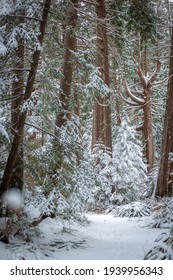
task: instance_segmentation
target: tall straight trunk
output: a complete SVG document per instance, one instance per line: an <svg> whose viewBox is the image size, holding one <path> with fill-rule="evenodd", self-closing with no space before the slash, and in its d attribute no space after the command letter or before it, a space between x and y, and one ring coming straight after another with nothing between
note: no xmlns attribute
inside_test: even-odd
<svg viewBox="0 0 173 280"><path fill-rule="evenodd" d="M77 22L78 17L77 12L78 0L72 0L68 1L65 31L63 40L64 46L64 53L62 71L62 78L60 82L60 87L59 98L61 109L60 107L60 112L57 113L55 121L55 134L57 137L54 143L54 150L56 161L55 166L55 170L61 168L63 163L63 153L64 155L63 149L59 140L59 129L64 125L70 117L70 110L69 106L71 95L71 90L73 74L74 67L73 60L73 53L76 49L76 42L75 29Z"/></svg>
<svg viewBox="0 0 173 280"><path fill-rule="evenodd" d="M7 161L0 187L0 196L7 190L10 184L17 157L21 141L23 135L23 131L27 114L27 110L20 112L16 126L10 152ZM35 50L32 57L31 63L31 67L29 72L26 86L23 99L23 102L25 102L30 98L33 91L34 84L36 76L36 73L38 68L39 60L41 52L40 48L36 50ZM43 41L49 12L51 4L51 0L46 0L44 5L42 19L40 22L40 27L39 42L42 47L42 45Z"/></svg>
<svg viewBox="0 0 173 280"><path fill-rule="evenodd" d="M64 54L62 72L62 77L60 85L60 90L59 97L61 108L60 107L61 112L57 114L55 122L55 124L59 129L63 125L64 125L66 121L69 117L69 104L71 89L73 70L74 66L72 60L72 52L74 52L76 48L76 41L75 30L74 32L77 22L77 17L78 19L77 10L78 0L72 0L68 2L66 21L66 25L64 37Z"/></svg>
<svg viewBox="0 0 173 280"><path fill-rule="evenodd" d="M80 116L80 97L78 92L76 91L74 94L74 99L75 103L74 112L79 118Z"/></svg>
<svg viewBox="0 0 173 280"><path fill-rule="evenodd" d="M148 172L151 172L155 162L154 143L153 130L152 126L152 122L151 103L151 97L150 88L146 88L148 89L144 90L145 94L145 103L143 107L144 115L143 129L144 139L144 145L145 155L147 160L148 168Z"/></svg>
<svg viewBox="0 0 173 280"><path fill-rule="evenodd" d="M112 151L112 134L111 117L111 113L110 96L102 97L98 96L97 100L94 105L93 110L93 120L92 143L93 148L99 141ZM109 73L108 43L107 36L106 19L105 0L97 0L96 3L97 25L97 66L99 70L100 76L103 81L108 87L110 86Z"/></svg>
<svg viewBox="0 0 173 280"><path fill-rule="evenodd" d="M172 28L171 43L170 62L169 69L169 73L168 92L166 104L165 118L164 123L163 137L162 150L160 163L160 167L158 176L157 185L156 196L163 197L172 195L173 191L173 26Z"/></svg>
<svg viewBox="0 0 173 280"><path fill-rule="evenodd" d="M20 112L20 107L22 103L23 98L24 86L24 75L23 71L24 67L24 43L22 39L18 42L19 45L14 54L15 55L14 70L14 76L12 86L12 94L11 115L11 131L13 136L15 131L16 130L19 116ZM20 146L16 160L13 173L11 180L10 187L15 187L21 190L23 189L23 171L24 173L23 166L23 139L24 129L22 132L21 142L20 140ZM19 18L18 21L19 25L24 23L24 18ZM21 11L21 14L24 15L24 11Z"/></svg>
<svg viewBox="0 0 173 280"><path fill-rule="evenodd" d="M121 124L121 120L120 105L120 101L117 95L115 99L116 101L115 109L116 113L116 121L115 122L117 126L120 126Z"/></svg>
<svg viewBox="0 0 173 280"><path fill-rule="evenodd" d="M147 161L148 166L148 170L149 174L152 170L155 162L154 137L153 136L152 120L151 101L151 88L150 83L148 84L143 83L145 100L145 103L143 107L144 117L143 127L144 141L144 151ZM141 64L142 71L144 74L146 78L148 74L148 67L149 69L148 61L147 48L146 44L145 44L143 52Z"/></svg>

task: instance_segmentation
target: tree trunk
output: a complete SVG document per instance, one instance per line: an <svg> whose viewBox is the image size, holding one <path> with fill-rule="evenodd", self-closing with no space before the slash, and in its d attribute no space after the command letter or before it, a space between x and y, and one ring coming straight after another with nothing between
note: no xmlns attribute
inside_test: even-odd
<svg viewBox="0 0 173 280"><path fill-rule="evenodd" d="M120 101L117 95L115 99L116 101L115 109L116 113L116 122L115 122L117 126L120 126L121 124L121 120L120 105Z"/></svg>
<svg viewBox="0 0 173 280"><path fill-rule="evenodd" d="M27 110L23 111L21 111L18 118L18 123L16 124L16 128L14 134L13 140L11 145L11 149L9 154L4 172L1 183L0 190L0 196L7 190L11 181L12 176L18 153L21 141L23 135L23 131L27 114ZM39 61L40 56L41 52L40 48L34 51L32 58L31 66L28 77L26 87L24 94L23 102L25 103L31 96L32 93ZM39 39L38 37L41 47L42 45L45 33L45 30L47 23L48 16L51 4L51 0L46 0L44 6L42 19L40 23L40 30Z"/></svg>
<svg viewBox="0 0 173 280"><path fill-rule="evenodd" d="M75 105L74 112L79 118L80 116L80 97L78 92L76 92L78 91L74 92L74 97Z"/></svg>
<svg viewBox="0 0 173 280"><path fill-rule="evenodd" d="M24 68L24 43L22 39L18 42L19 45L17 49L14 54L15 55L14 68L14 74L12 86L12 94L11 115L11 130L13 137L17 126L18 120L20 112L20 107L22 103L23 98L24 86L23 70ZM16 160L13 173L10 184L10 187L15 187L21 190L23 189L23 138L24 130L20 133L22 134L20 144L20 146ZM24 18L19 18L18 21L19 25L24 23ZM21 11L21 14L24 15L24 11Z"/></svg>
<svg viewBox="0 0 173 280"><path fill-rule="evenodd" d="M173 27L172 29L171 46L170 61L169 72L168 93L167 97L166 108L164 124L163 136L162 151L161 155L160 166L157 183L157 187L156 196L161 197L167 196L171 196L173 192L173 138Z"/></svg>
<svg viewBox="0 0 173 280"><path fill-rule="evenodd" d="M143 129L144 137L144 141L145 147L144 145L145 155L147 160L148 168L148 172L152 172L151 171L154 165L155 160L154 147L154 142L152 125L152 121L151 104L151 97L150 90L148 87L145 91L145 103L143 107L144 115Z"/></svg>
<svg viewBox="0 0 173 280"><path fill-rule="evenodd" d="M111 113L110 96L102 97L99 96L96 101L94 105L93 112L93 120L92 143L93 148L99 141L112 151L112 134L111 117ZM97 66L99 70L101 78L108 87L110 86L109 75L108 45L107 36L106 19L105 0L97 0L96 3L97 25Z"/></svg>
<svg viewBox="0 0 173 280"><path fill-rule="evenodd" d="M74 32L77 22L77 10L78 0L71 0L70 2L69 0L67 11L66 26L64 38L64 54L62 72L62 77L60 85L59 101L60 99L61 112L57 114L55 122L55 124L59 129L63 125L64 125L66 121L69 117L69 104L71 89L71 87L73 71L72 52L74 52L76 48L76 39L75 32Z"/></svg>
<svg viewBox="0 0 173 280"><path fill-rule="evenodd" d="M142 129L143 134L144 150L144 154L146 158L148 166L148 172L151 172L154 166L155 160L154 141L152 123L152 118L151 95L151 91L155 84L157 78L160 71L161 65L160 59L160 54L159 41L157 48L157 58L155 71L151 74L148 73L148 67L149 69L147 54L147 48L145 47L143 56L141 58L141 47L140 40L141 42L140 34L138 34L138 70L137 72L143 89L141 91L134 88L131 91L125 79L125 87L127 95L131 98L131 101L123 98L126 103L134 107L142 108L144 113L143 122L141 126L137 128L138 131Z"/></svg>
<svg viewBox="0 0 173 280"><path fill-rule="evenodd" d="M78 0L73 0L68 2L66 18L66 24L65 28L63 41L64 45L64 53L62 71L62 78L60 84L59 100L60 104L60 112L57 113L55 123L56 128L55 129L55 134L57 137L54 142L54 147L55 161L56 161L54 170L61 168L63 163L63 149L59 140L58 141L59 135L59 130L67 121L70 117L70 110L69 106L71 95L71 89L73 74L73 70L74 66L73 61L73 56L72 52L76 51L76 42L75 29L77 22L78 17L77 12Z"/></svg>

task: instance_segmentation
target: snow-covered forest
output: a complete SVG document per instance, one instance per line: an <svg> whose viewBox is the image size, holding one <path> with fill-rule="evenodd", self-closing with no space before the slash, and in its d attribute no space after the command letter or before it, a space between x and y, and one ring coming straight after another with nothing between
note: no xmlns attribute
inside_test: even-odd
<svg viewBox="0 0 173 280"><path fill-rule="evenodd" d="M0 259L146 259L173 260L173 24L173 2L168 0L42 0L0 0L0 166Z"/></svg>

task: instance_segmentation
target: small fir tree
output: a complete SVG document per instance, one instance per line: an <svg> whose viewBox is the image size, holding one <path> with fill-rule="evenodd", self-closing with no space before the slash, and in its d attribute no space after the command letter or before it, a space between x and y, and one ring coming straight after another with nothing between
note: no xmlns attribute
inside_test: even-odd
<svg viewBox="0 0 173 280"><path fill-rule="evenodd" d="M126 120L123 120L121 125L117 133L117 138L115 143L113 156L114 158L114 164L116 168L116 171L114 175L115 187L115 191L113 194L112 200L116 203L120 204L134 201L139 199L141 195L146 189L147 169L146 165L144 162L141 144L139 140L136 137L136 132L133 127L129 126Z"/></svg>

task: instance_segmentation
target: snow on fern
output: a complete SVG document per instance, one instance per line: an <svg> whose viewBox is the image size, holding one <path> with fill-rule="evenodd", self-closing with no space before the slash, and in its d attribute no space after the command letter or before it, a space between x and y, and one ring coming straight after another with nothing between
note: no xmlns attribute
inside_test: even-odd
<svg viewBox="0 0 173 280"><path fill-rule="evenodd" d="M131 202L131 203L126 205L120 206L119 206L116 208L116 212L115 216L122 217L126 217L130 218L133 217L143 217L151 215L151 211L149 207L145 204L140 202Z"/></svg>
<svg viewBox="0 0 173 280"><path fill-rule="evenodd" d="M154 209L156 208L156 209L153 215L153 220L151 224L150 225L151 227L160 228L170 228L170 226L173 222L173 198L163 198L159 203Z"/></svg>
<svg viewBox="0 0 173 280"><path fill-rule="evenodd" d="M144 259L145 260L173 260L173 253L172 249L165 244L161 244L163 245L158 245L156 246L147 253Z"/></svg>
<svg viewBox="0 0 173 280"><path fill-rule="evenodd" d="M159 244L150 249L148 253L146 254L144 259L147 260L173 260L173 223L170 228L170 229L169 233L165 232L158 236L158 237L155 241Z"/></svg>
<svg viewBox="0 0 173 280"><path fill-rule="evenodd" d="M163 228L166 230L160 234L155 241L159 244L148 250L150 251L146 254L145 259L150 260L173 260L173 220L172 216L173 212L173 199L167 198L162 198L153 209L154 210L153 219L154 220L151 225L152 227L156 227Z"/></svg>

